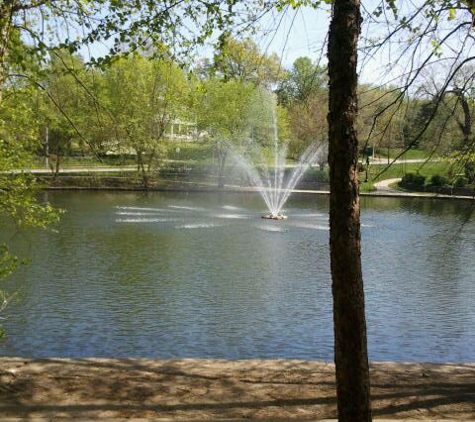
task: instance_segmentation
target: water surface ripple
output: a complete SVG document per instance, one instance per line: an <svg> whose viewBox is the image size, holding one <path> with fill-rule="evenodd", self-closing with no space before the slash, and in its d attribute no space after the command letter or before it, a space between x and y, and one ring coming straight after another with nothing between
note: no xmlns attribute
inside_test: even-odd
<svg viewBox="0 0 475 422"><path fill-rule="evenodd" d="M32 231L13 238L13 249L21 255L31 257L31 262L13 274L4 284L6 291L19 291L17 298L3 314L8 335L0 345L0 354L34 357L145 357L294 358L332 360L333 346L331 295L328 249L328 198L309 195L293 196L287 204L288 221L264 221L258 217L265 212L258 196L251 194L154 194L79 192L56 192L45 194L52 203L66 210L57 232ZM362 199L362 254L366 296L370 356L371 360L418 361L475 361L475 223L469 203L393 198ZM0 241L13 234L3 228Z"/></svg>

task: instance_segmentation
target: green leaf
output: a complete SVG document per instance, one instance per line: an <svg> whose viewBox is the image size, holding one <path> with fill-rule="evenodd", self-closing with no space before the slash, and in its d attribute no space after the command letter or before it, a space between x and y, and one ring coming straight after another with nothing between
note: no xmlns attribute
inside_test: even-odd
<svg viewBox="0 0 475 422"><path fill-rule="evenodd" d="M449 14L448 21L454 20L456 17L456 10L454 8L450 8L449 10Z"/></svg>

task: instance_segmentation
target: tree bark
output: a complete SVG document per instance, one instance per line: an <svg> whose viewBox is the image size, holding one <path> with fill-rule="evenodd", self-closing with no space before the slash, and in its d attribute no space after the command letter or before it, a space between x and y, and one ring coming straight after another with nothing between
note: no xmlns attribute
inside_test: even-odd
<svg viewBox="0 0 475 422"><path fill-rule="evenodd" d="M371 422L370 387L362 272L361 268L359 192L357 167L358 145L356 132L357 102L357 43L361 24L360 5L359 0L333 0L333 14L330 28L328 54L329 68L329 157L331 192L330 199L330 242L332 285L334 313L335 357L339 422Z"/></svg>
<svg viewBox="0 0 475 422"><path fill-rule="evenodd" d="M220 189L224 188L225 176L224 172L226 163L227 156L227 152L226 147L222 149L218 150L218 183L217 187Z"/></svg>
<svg viewBox="0 0 475 422"><path fill-rule="evenodd" d="M138 170L140 173L142 177L142 184L145 189L148 189L148 186L149 182L147 173L144 161L143 154L144 154L142 150L137 150L137 160Z"/></svg>
<svg viewBox="0 0 475 422"><path fill-rule="evenodd" d="M458 125L464 137L463 142L465 147L469 145L471 140L472 130L472 122L471 109L467 99L462 89L454 89L445 93L447 94L451 93L455 95L460 103L462 108L464 117L463 121L457 119Z"/></svg>

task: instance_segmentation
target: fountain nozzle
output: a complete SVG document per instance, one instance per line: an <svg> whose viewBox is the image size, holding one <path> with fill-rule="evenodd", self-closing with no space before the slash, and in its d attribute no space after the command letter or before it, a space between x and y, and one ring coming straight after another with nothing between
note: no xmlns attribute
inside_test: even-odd
<svg viewBox="0 0 475 422"><path fill-rule="evenodd" d="M282 220L289 218L287 217L289 216L279 213L275 214L271 213L272 214L266 214L261 216L261 218L265 219Z"/></svg>

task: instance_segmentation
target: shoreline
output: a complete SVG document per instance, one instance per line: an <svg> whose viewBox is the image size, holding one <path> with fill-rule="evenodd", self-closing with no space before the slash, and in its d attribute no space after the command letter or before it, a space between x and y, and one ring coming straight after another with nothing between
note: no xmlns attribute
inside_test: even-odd
<svg viewBox="0 0 475 422"><path fill-rule="evenodd" d="M199 193L259 193L256 188L250 187L229 187L221 189L213 187L202 186L178 187L151 187L147 188L134 186L127 187L119 186L115 187L109 186L47 186L40 189L44 191L81 191L134 192L176 192ZM410 198L449 200L475 201L475 196L454 195L420 192L409 192L397 191L393 192L385 191L360 192L359 197ZM300 189L293 189L291 193L322 195L330 196L330 191L326 190Z"/></svg>
<svg viewBox="0 0 475 422"><path fill-rule="evenodd" d="M16 357L1 357L0 362L0 412L4 418L157 418L211 420L244 418L261 419L277 418L298 419L336 419L336 398L333 363L314 361L278 359L223 360L219 359L148 359L140 358L118 359L93 358L73 359L32 359ZM445 419L460 420L475 419L475 363L408 363L380 362L370 364L372 388L373 412L375 419Z"/></svg>

